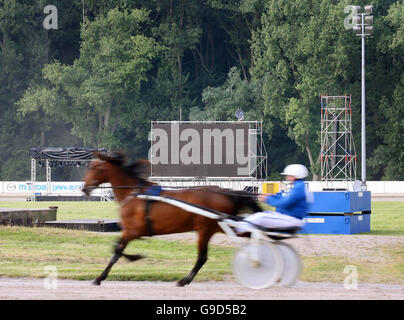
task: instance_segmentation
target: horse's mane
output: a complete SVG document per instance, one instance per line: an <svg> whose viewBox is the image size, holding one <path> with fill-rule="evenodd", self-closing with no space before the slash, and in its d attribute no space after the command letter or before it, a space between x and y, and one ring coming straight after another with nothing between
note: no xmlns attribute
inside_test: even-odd
<svg viewBox="0 0 404 320"><path fill-rule="evenodd" d="M141 160L137 160L132 163L125 165L122 166L122 169L130 176L136 179L139 179L145 182L147 182L148 178L148 174L150 171L150 163L149 161L144 159L139 159Z"/></svg>
<svg viewBox="0 0 404 320"><path fill-rule="evenodd" d="M150 164L149 160L144 159L140 159L128 164L127 162L127 158L123 152L117 151L113 151L109 153L97 153L95 157L113 164L119 167L123 170L125 174L135 179L139 179L146 182L148 175L147 175Z"/></svg>

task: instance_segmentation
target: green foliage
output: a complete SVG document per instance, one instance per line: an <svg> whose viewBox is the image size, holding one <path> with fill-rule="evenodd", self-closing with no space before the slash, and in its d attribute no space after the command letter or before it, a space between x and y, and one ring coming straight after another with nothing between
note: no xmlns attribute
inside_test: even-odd
<svg viewBox="0 0 404 320"><path fill-rule="evenodd" d="M147 12L138 10L124 12L114 9L109 11L107 17L99 16L95 21L87 23L83 28L81 35L82 41L80 51L80 57L71 65L64 65L58 62L46 66L43 70L44 77L51 85L29 88L19 103L21 113L25 114L35 111L40 106L47 114L55 115L72 124L72 132L89 144L101 147L115 148L119 147L119 141L114 139L115 129L127 126L131 119L126 117L130 110L131 105L128 101L135 95L139 93L142 83L147 80L147 73L152 67L152 60L157 56L160 49L155 40L141 34L142 26L148 21Z"/></svg>
<svg viewBox="0 0 404 320"><path fill-rule="evenodd" d="M404 43L404 1L398 1L391 5L385 18L389 25L393 27L395 32L394 32L390 46L391 49L399 48L403 49Z"/></svg>
<svg viewBox="0 0 404 320"><path fill-rule="evenodd" d="M224 121L229 120L235 120L235 110L242 109L245 113L245 120L261 120L263 116L263 104L261 96L262 88L261 80L243 80L240 75L240 71L234 66L229 72L226 81L222 86L214 87L207 87L202 94L202 100L204 104L203 110L199 110L198 108L191 109L190 118L192 120L220 120Z"/></svg>
<svg viewBox="0 0 404 320"><path fill-rule="evenodd" d="M288 136L294 140L302 149L307 151L312 169L315 165L314 156L319 150L319 95L327 93L336 95L344 89L344 80L349 78L351 69L349 56L352 42L343 27L344 13L344 2L335 5L328 1L295 1L266 1L261 28L253 34L253 45L254 57L253 77L264 79L263 94L266 112L279 119L288 130Z"/></svg>
<svg viewBox="0 0 404 320"><path fill-rule="evenodd" d="M41 70L44 65L56 57L65 63L71 63L74 56L74 48L78 46L79 37L80 17L79 5L81 1L76 0L67 2L59 0L53 2L63 14L63 19L59 19L59 29L55 32L45 30L42 25L44 17L43 11L46 1L40 0L32 1L22 0L20 1L2 1L0 8L0 144L0 180L23 180L28 179L30 173L28 151L30 147L51 146L59 143L76 144L75 138L70 135L70 129L68 125L46 115L41 111L29 115L22 120L17 115L15 103L20 99L26 89L31 85L42 81ZM57 180L59 175L54 176Z"/></svg>
<svg viewBox="0 0 404 320"><path fill-rule="evenodd" d="M265 10L262 16L262 25L253 35L252 42L254 65L252 69L253 78L264 79L263 92L265 111L279 119L288 132L288 136L307 153L313 173L318 173L320 122L320 94L336 95L353 94L354 120L353 125L356 144L360 141L360 41L352 34L352 30L345 30L343 24L345 16L344 7L350 4L346 1L275 1L266 1ZM393 4L383 1L374 1L375 31L374 37L367 40L367 125L368 156L375 152L380 154L382 150L394 152L394 160L388 160L392 166L402 166L401 151L386 143L377 150L377 146L383 143L381 137L388 133L392 122L397 123L397 111L392 113L393 107L392 97L398 95L391 90L397 86L402 57L386 57L386 53L392 54L385 46L393 39L390 46L392 49L399 45L402 31L401 4ZM368 179L379 179L384 174L384 170L369 171ZM386 96L390 102L389 111L379 109ZM382 136L378 135L381 126L385 127ZM396 30L392 33L388 23L395 26ZM397 63L397 69L390 64ZM389 8L388 15L383 17ZM372 166L377 162L373 161Z"/></svg>
<svg viewBox="0 0 404 320"><path fill-rule="evenodd" d="M342 25L346 15L344 8L351 4L348 0L330 1L322 0L300 1L278 0L205 0L175 1L155 0L70 1L54 0L59 13L58 30L44 30L42 23L46 15L43 10L46 0L3 1L0 8L0 179L29 179L28 149L32 147L59 146L63 147L74 146L103 147L127 151L131 157L147 157L150 120L177 120L202 119L233 120L236 109L243 109L248 120L264 120L264 139L269 155L269 173L272 178L288 163L300 162L310 166L315 178L319 170L320 94L340 95L353 93L353 133L360 159L360 40ZM404 65L404 4L402 0L374 0L374 35L366 40L366 86L368 179L403 179L403 149L401 145ZM68 170L56 174L53 178L68 179L76 174Z"/></svg>
<svg viewBox="0 0 404 320"><path fill-rule="evenodd" d="M378 146L369 162L369 166L374 170L381 170L381 175L383 180L404 180L404 154L402 137L404 136L404 110L403 106L404 102L404 86L399 84L398 84L393 96L393 100L391 104L385 99L381 101L381 110L387 121L378 131L383 137L383 143ZM404 73L403 75L402 81L404 81Z"/></svg>
<svg viewBox="0 0 404 320"><path fill-rule="evenodd" d="M378 124L376 132L381 138L380 143L376 146L373 154L369 161L369 167L373 170L379 173L379 177L385 180L404 180L404 153L402 139L404 135L404 61L402 53L404 49L404 1L393 3L389 8L387 14L383 19L385 29L389 37L382 37L379 41L380 50L385 54L389 55L389 67L394 66L388 74L392 78L388 83L391 87L388 93L381 97L378 110L383 120Z"/></svg>

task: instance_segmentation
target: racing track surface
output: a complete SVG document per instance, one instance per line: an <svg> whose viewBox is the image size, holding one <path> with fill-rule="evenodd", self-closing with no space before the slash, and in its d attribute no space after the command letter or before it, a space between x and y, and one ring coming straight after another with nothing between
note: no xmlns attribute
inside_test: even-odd
<svg viewBox="0 0 404 320"><path fill-rule="evenodd" d="M9 278L1 277L0 282L0 300L7 300L292 300L338 300L342 299L359 300L377 299L382 300L404 300L404 287L400 285L374 284L359 284L356 290L345 289L343 284L298 282L293 287L275 287L259 290L250 289L243 287L237 283L225 281L221 282L212 281L202 282L194 282L185 287L176 287L175 282L124 281L104 281L101 286L94 286L88 281L58 280L56 289L44 289L44 279L18 278Z"/></svg>

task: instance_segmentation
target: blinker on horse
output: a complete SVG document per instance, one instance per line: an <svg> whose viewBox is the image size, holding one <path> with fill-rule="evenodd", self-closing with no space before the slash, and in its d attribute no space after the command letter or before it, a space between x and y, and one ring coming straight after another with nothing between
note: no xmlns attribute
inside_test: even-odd
<svg viewBox="0 0 404 320"><path fill-rule="evenodd" d="M161 190L154 184L147 180L146 170L149 164L148 160L139 160L129 166L125 165L126 158L123 154L115 152L110 154L96 153L97 159L92 161L84 177L85 184L82 191L88 195L101 184L109 182L112 186L115 198L120 205L120 216L122 233L114 248L114 253L106 268L92 283L99 285L106 279L112 267L122 256L131 261L135 261L144 257L140 255L128 255L123 252L130 241L146 236L158 235L196 231L198 235L197 243L198 249L198 255L196 263L188 275L177 282L178 287L190 284L208 258L208 244L214 233L222 231L216 220L188 212L174 206L161 202L138 199L133 192L138 193L153 190L159 190L161 196L165 196L184 201L196 205L233 215L238 215L243 208L249 208L255 212L261 210L257 202L251 198L247 192L239 191L224 192L225 190L215 187L197 187L180 190Z"/></svg>

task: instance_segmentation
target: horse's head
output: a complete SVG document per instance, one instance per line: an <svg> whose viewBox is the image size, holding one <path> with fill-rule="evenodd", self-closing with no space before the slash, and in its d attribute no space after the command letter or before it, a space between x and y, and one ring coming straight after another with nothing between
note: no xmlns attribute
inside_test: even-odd
<svg viewBox="0 0 404 320"><path fill-rule="evenodd" d="M96 159L92 161L84 177L85 184L82 190L88 196L95 188L104 183L111 182L111 178L115 175L115 181L118 175L119 177L119 184L122 186L132 186L138 184L147 184L148 174L150 171L150 163L148 160L140 159L129 165L125 165L126 158L122 152L113 152L109 154L103 153L95 153Z"/></svg>
<svg viewBox="0 0 404 320"><path fill-rule="evenodd" d="M96 159L91 162L87 171L84 177L84 186L82 190L87 196L96 188L101 184L105 183L110 182L111 176L111 170L110 166L113 164L120 166L125 162L125 158L122 153L114 152L110 154L100 153L95 153Z"/></svg>

